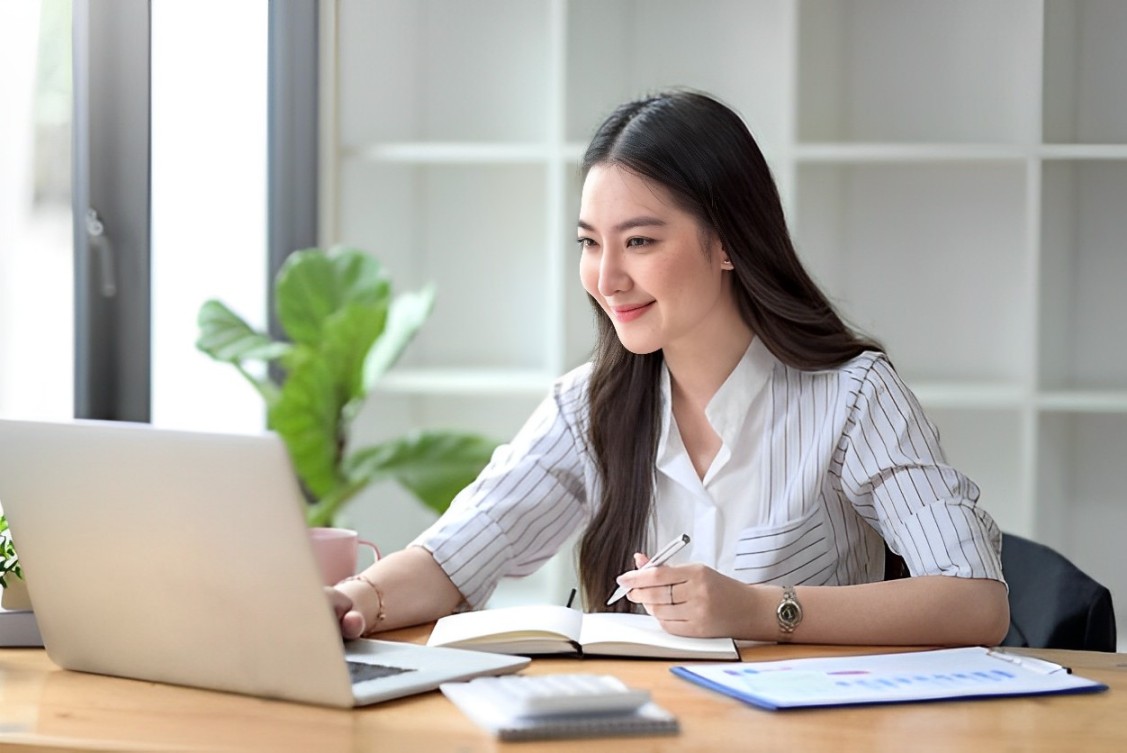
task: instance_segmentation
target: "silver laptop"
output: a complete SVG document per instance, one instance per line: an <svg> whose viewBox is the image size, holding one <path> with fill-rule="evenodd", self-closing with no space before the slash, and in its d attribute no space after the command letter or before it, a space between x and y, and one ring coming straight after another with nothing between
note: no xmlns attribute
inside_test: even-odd
<svg viewBox="0 0 1127 753"><path fill-rule="evenodd" d="M0 506L8 517L48 656L62 668L339 707L364 705L435 689L440 683L516 671L528 664L527 658L377 640L343 642L320 581L302 511L304 505L283 444L275 435L245 436L155 429L149 425L85 421L53 423L0 420Z"/></svg>

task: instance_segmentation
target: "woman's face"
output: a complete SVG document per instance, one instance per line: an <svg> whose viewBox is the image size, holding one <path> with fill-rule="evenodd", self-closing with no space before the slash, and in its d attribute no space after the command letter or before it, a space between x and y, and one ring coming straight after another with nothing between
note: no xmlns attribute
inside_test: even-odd
<svg viewBox="0 0 1127 753"><path fill-rule="evenodd" d="M738 320L730 283L720 263L726 257L714 232L706 231L694 216L677 207L667 189L618 166L597 165L590 169L583 186L578 224L581 284L609 316L624 347L637 355L682 347L689 352L715 338L716 328L731 325L733 315Z"/></svg>

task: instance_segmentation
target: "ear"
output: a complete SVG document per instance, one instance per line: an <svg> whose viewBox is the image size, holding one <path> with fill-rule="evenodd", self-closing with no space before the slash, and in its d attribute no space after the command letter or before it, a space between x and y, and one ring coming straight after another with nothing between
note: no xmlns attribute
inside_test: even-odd
<svg viewBox="0 0 1127 753"><path fill-rule="evenodd" d="M720 266L722 270L731 270L735 268L731 261L728 253L721 240L714 233L712 240L714 252L718 248L720 259Z"/></svg>

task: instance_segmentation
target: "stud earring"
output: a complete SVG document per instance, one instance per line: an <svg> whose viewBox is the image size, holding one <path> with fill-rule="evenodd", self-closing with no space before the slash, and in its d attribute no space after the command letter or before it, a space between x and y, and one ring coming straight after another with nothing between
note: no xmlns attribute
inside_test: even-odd
<svg viewBox="0 0 1127 753"><path fill-rule="evenodd" d="M721 264L721 269L734 269L732 262L727 258L723 258Z"/></svg>

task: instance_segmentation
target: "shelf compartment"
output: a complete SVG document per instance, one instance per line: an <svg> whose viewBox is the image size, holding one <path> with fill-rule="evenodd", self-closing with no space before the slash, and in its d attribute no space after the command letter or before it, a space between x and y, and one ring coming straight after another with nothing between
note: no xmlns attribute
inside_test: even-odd
<svg viewBox="0 0 1127 753"><path fill-rule="evenodd" d="M619 104L653 92L677 86L689 86L713 94L739 110L764 147L782 144L786 140L789 104L779 78L790 64L790 36L778 30L788 27L789 0L761 0L752 4L743 0L698 0L689 4L680 0L573 0L568 3L566 65L566 139L585 144L601 121Z"/></svg>
<svg viewBox="0 0 1127 753"><path fill-rule="evenodd" d="M926 409L977 409L1018 408L1028 403L1028 390L1016 383L922 381L908 385Z"/></svg>
<svg viewBox="0 0 1127 753"><path fill-rule="evenodd" d="M341 144L348 148L370 143L436 141L541 142L548 138L549 87L545 87L550 65L550 23L548 2L519 0L476 0L472 4L455 0L354 0L339 2L337 21L338 125ZM504 29L520 29L520 33L506 33Z"/></svg>
<svg viewBox="0 0 1127 753"><path fill-rule="evenodd" d="M1127 277L1127 253L1123 253L1127 227L1123 198L1127 193L1127 161L1056 161L1044 164L1042 174L1041 309L1040 382L1044 390L1115 391L1127 390L1127 350L1114 344L1121 342L1127 321L1127 299L1123 294L1123 282Z"/></svg>
<svg viewBox="0 0 1127 753"><path fill-rule="evenodd" d="M400 361L404 368L546 370L542 349L529 344L542 342L549 318L544 301L550 299L542 275L551 255L545 247L547 172L543 167L516 165L417 165L346 163L341 168L340 242L369 250L386 265L397 290L415 290L432 281L438 289L434 311Z"/></svg>
<svg viewBox="0 0 1127 753"><path fill-rule="evenodd" d="M1038 139L1036 115L1040 100L1040 17L1036 5L1020 0L983 3L978 0L844 0L837 2L799 0L797 137L800 142L872 142L1033 143Z"/></svg>
<svg viewBox="0 0 1127 753"><path fill-rule="evenodd" d="M578 269L578 255L566 265L565 278L565 307L564 326L565 330L563 364L565 370L570 370L590 360L593 354L596 337L596 314L587 294L580 281Z"/></svg>
<svg viewBox="0 0 1127 753"><path fill-rule="evenodd" d="M564 286L564 367L570 369L591 359L596 339L596 315L579 275L580 251L576 243L582 184L578 163L568 168L566 188L564 198L564 217L567 224L563 236L566 248L562 261L562 271Z"/></svg>
<svg viewBox="0 0 1127 753"><path fill-rule="evenodd" d="M1127 444L1127 416L1055 413L1039 417L1036 504L1039 523L1034 538L1055 548L1116 595L1127 594L1127 571L1123 566L1123 532L1127 530L1127 513L1122 484L1123 449ZM1116 598L1117 624L1127 624L1127 600Z"/></svg>
<svg viewBox="0 0 1127 753"><path fill-rule="evenodd" d="M1127 100L1123 95L1123 71L1127 69L1127 46L1123 42L1127 35L1127 5L1119 0L1048 0L1045 5L1044 80L1043 128L1045 142L1127 144Z"/></svg>
<svg viewBox="0 0 1127 753"><path fill-rule="evenodd" d="M1024 418L1019 410L964 410L944 408L927 410L928 416L939 430L941 443L950 464L966 475L981 488L980 504L991 514L1001 529L1017 532L1028 531L1032 525L1023 474L1022 443Z"/></svg>
<svg viewBox="0 0 1127 753"><path fill-rule="evenodd" d="M1023 385L1032 363L1032 267L1027 239L1026 164L984 163L971 165L927 164L891 165L804 165L799 168L795 237L801 259L847 320L883 343L905 379L912 381Z"/></svg>

